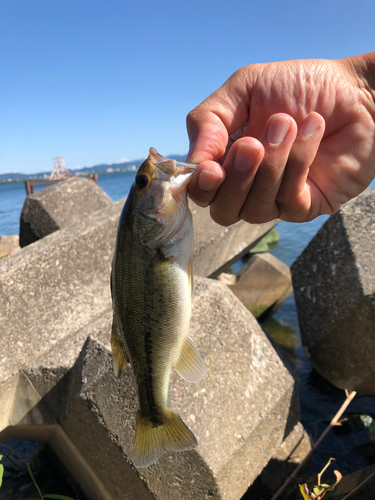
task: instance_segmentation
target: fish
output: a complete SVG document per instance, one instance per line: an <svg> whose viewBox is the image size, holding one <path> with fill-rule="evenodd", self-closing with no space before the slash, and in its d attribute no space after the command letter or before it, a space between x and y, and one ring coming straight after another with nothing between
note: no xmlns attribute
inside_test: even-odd
<svg viewBox="0 0 375 500"><path fill-rule="evenodd" d="M115 373L119 378L129 362L132 367L138 391L139 409L136 415L136 433L132 460L135 467L147 467L160 458L166 451L179 452L197 448L197 439L171 405L169 399L169 386L172 369L189 382L198 382L206 376L205 364L188 333L190 324L193 281L192 263L194 246L192 216L187 204L187 186L197 165L179 162L162 156L152 147L148 157L139 168L121 214L117 234L111 274L111 287L113 310L113 319L111 343Z"/></svg>

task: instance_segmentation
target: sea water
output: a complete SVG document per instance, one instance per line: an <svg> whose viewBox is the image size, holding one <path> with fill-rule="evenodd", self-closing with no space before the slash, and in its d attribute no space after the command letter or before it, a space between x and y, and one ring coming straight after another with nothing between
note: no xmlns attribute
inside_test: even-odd
<svg viewBox="0 0 375 500"><path fill-rule="evenodd" d="M20 215L26 196L25 182L13 182L11 183L0 183L0 236L5 235L19 234ZM99 175L98 183L101 188L111 197L113 201L117 201L127 196L135 176L135 172L120 172L104 174ZM35 186L35 192L37 192L49 186Z"/></svg>

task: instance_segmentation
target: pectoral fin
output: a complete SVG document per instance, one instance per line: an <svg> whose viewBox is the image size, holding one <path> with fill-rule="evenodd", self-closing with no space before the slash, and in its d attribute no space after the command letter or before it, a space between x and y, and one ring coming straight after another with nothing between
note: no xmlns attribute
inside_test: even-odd
<svg viewBox="0 0 375 500"><path fill-rule="evenodd" d="M189 336L183 348L180 356L174 368L185 380L195 383L205 378L206 374L206 369L205 364L203 360L199 354L190 337Z"/></svg>
<svg viewBox="0 0 375 500"><path fill-rule="evenodd" d="M111 343L112 351L114 367L115 372L117 377L120 377L122 373L126 367L128 363L127 359L126 359L120 344L117 337L116 331L114 325L112 326Z"/></svg>

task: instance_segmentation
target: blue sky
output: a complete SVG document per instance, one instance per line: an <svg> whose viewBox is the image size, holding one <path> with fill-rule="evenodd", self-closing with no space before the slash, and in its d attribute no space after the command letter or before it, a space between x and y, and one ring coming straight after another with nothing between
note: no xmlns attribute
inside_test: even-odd
<svg viewBox="0 0 375 500"><path fill-rule="evenodd" d="M375 50L375 2L371 0L260 1L196 0L185 1L71 0L0 0L0 172L36 172L51 169L53 156L63 156L69 168L117 162L124 158L136 159L145 157L151 145L163 154L183 154L187 152L188 142L185 125L186 114L217 88L238 68L250 63L299 58L341 58Z"/></svg>

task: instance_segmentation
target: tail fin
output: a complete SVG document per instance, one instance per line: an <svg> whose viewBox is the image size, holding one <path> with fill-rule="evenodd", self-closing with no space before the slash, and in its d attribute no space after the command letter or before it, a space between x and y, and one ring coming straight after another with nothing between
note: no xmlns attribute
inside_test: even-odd
<svg viewBox="0 0 375 500"><path fill-rule="evenodd" d="M197 441L194 435L186 425L176 411L171 408L169 408L162 418L162 423L156 426L149 417L142 416L138 410L136 421L136 434L133 457L133 462L136 467L147 467L160 458L165 451L185 451L193 449L197 447Z"/></svg>

